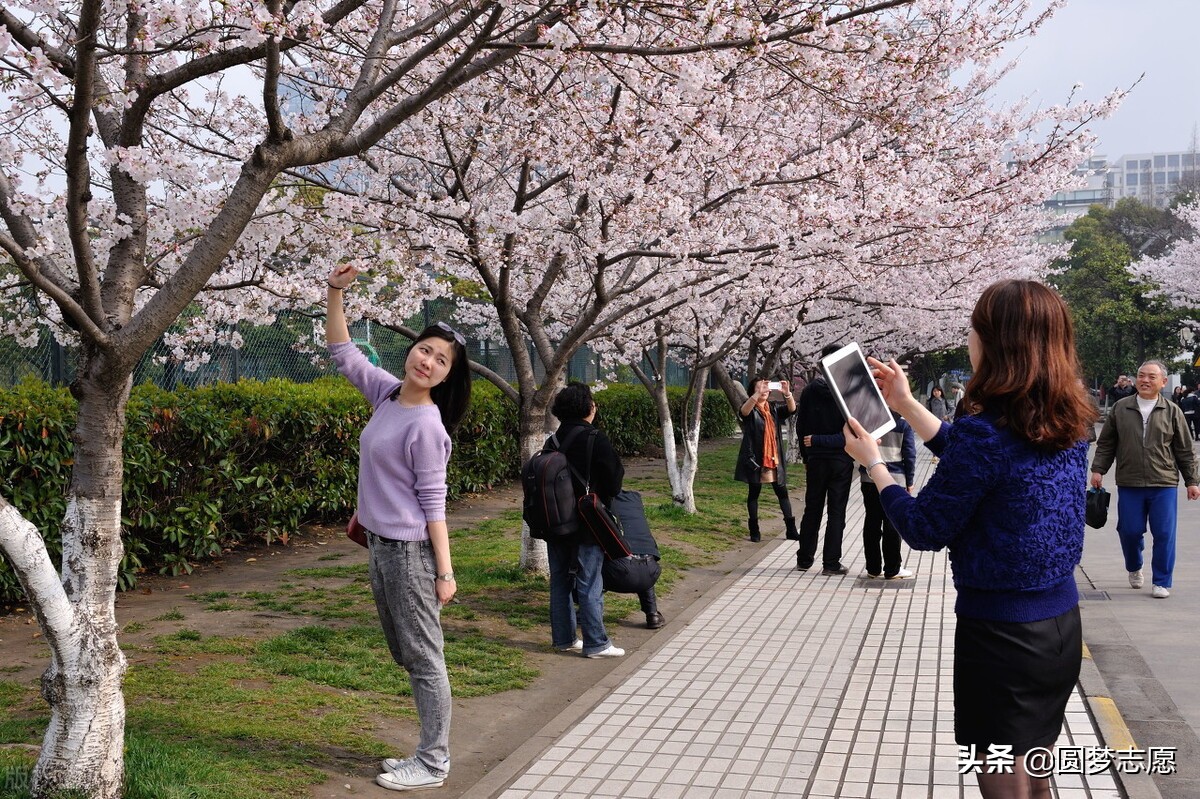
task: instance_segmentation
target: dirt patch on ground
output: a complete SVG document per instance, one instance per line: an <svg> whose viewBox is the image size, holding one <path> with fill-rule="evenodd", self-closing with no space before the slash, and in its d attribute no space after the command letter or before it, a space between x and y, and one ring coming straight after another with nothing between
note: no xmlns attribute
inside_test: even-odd
<svg viewBox="0 0 1200 799"><path fill-rule="evenodd" d="M272 592L282 584L299 582L286 572L293 569L350 565L366 558L362 549L346 539L340 528L308 527L292 537L288 545L240 549L217 561L199 566L193 574L176 578L148 577L133 591L117 596L117 611L125 645L148 646L153 638L186 629L208 636L241 636L258 639L319 622L310 617L272 611L213 613L191 596L225 591L232 595L253 591ZM548 613L545 625L528 630L505 629L508 643L527 652L529 664L541 674L528 688L477 698L455 699L452 732L453 774L445 787L433 795L459 797L584 693L621 661L604 659L591 660L549 649ZM31 613L24 609L0 618L0 649L5 678L25 683L38 679L50 657ZM762 550L747 542L717 556L716 561L686 572L667 595L660 596L660 608L670 622L722 578ZM329 780L311 790L312 799L357 796L383 797L395 794L373 784L378 764L338 752L339 768L330 772ZM453 502L448 517L452 529L459 529L519 507L519 487L509 486ZM608 630L619 645L633 652L651 644L654 634L671 634L671 626L659 631L646 630L638 612ZM404 719L381 719L375 735L393 744L397 756L411 753L417 741L417 723ZM658 459L636 458L625 462L629 477L662 475L665 464ZM132 665L143 659L134 648L128 656Z"/></svg>

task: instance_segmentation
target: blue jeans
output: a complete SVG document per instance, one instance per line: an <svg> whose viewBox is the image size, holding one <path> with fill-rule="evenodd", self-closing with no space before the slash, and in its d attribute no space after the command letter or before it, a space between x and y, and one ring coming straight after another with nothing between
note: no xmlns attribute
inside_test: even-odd
<svg viewBox="0 0 1200 799"><path fill-rule="evenodd" d="M435 589L436 566L430 541L399 541L381 538L371 533L369 540L369 570L374 598L384 634L394 660L408 672L420 725L420 739L414 755L434 776L446 776L449 771L449 735L451 716L451 692L444 656L444 641L440 621L440 608Z"/></svg>
<svg viewBox="0 0 1200 799"><path fill-rule="evenodd" d="M1151 566L1153 585L1172 588L1172 575L1175 558L1175 545L1177 510L1176 487L1150 487L1142 488L1119 486L1118 491L1118 514L1117 529L1125 561L1126 570L1130 572L1140 570L1143 564L1144 537L1148 521L1153 541Z"/></svg>
<svg viewBox="0 0 1200 799"><path fill-rule="evenodd" d="M575 547L570 543L547 541L547 550L550 570L550 615L553 646L560 649L571 646L575 639L577 621L582 633L583 654L593 654L607 649L611 644L603 625L603 588L601 572L604 560L603 549L593 542L584 542ZM575 607L578 603L578 617Z"/></svg>

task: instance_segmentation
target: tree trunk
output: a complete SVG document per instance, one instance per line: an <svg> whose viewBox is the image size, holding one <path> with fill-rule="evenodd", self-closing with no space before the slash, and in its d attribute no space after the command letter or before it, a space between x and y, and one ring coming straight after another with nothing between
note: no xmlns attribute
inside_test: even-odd
<svg viewBox="0 0 1200 799"><path fill-rule="evenodd" d="M48 585L43 580L21 578L51 649L51 662L41 680L42 695L50 705L51 716L40 757L33 772L33 795L39 797L74 791L91 799L119 799L123 791L125 707L121 690L127 663L117 641L118 627L115 615L115 594L123 546L120 538L125 410L131 386L129 376L115 382L103 376L109 370L95 359L90 370L72 388L79 401L73 472L62 530L63 554L60 583Z"/></svg>
<svg viewBox="0 0 1200 799"><path fill-rule="evenodd" d="M691 501L691 508L688 509L689 492L683 482L684 478L677 459L674 423L671 417L666 382L660 378L646 385L654 401L659 421L668 478L673 501L675 505L683 507L690 513L694 512L694 497Z"/></svg>
<svg viewBox="0 0 1200 799"><path fill-rule="evenodd" d="M710 371L709 367L697 367L693 369L689 384L689 393L684 404L683 429L682 441L683 449L683 461L677 465L680 490L677 494L673 485L676 504L682 505L686 512L691 514L696 512L694 482L698 470L701 417L704 399L704 387Z"/></svg>
<svg viewBox="0 0 1200 799"><path fill-rule="evenodd" d="M675 439L675 427L670 412L670 407L665 380L661 378L650 380L641 375L643 383L653 397L658 415L663 442L664 454L673 503L690 514L696 513L694 482L698 467L698 456L700 429L700 415L703 404L703 386L707 379L709 367L694 367L690 377L688 397L684 409L681 460ZM665 370L661 370L660 375L665 374Z"/></svg>
<svg viewBox="0 0 1200 799"><path fill-rule="evenodd" d="M713 376L729 401L735 413L745 402L748 397L745 387L732 378L722 364L718 363L711 368Z"/></svg>
<svg viewBox="0 0 1200 799"><path fill-rule="evenodd" d="M522 465L542 449L547 433L546 429L547 415L545 404L533 401L526 410L523 403L519 424L519 442ZM525 570L549 576L548 558L545 542L530 536L528 526L522 521L521 530L521 544L520 567Z"/></svg>

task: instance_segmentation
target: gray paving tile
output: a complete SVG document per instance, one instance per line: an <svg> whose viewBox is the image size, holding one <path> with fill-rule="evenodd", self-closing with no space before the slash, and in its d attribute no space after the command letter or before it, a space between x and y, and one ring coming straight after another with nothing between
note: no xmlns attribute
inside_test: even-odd
<svg viewBox="0 0 1200 799"><path fill-rule="evenodd" d="M822 578L818 571L795 572L793 545L780 539L757 564L654 653L502 792L504 799L562 796L686 797L693 799L764 799L770 797L873 799L964 799L978 795L973 777L958 775L958 749L953 741L952 656L954 593L945 554L905 551L906 565L919 575L902 590L870 589L854 577ZM1106 799L1119 796L1111 775L1064 776L1056 785L1057 799ZM1081 695L1072 696L1060 743L1094 747L1099 740ZM860 505L853 491L843 561L861 572Z"/></svg>

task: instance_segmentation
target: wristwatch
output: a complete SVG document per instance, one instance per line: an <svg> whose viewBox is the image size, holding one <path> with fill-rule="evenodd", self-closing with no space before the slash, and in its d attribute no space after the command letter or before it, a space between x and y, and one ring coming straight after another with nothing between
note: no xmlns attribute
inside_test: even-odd
<svg viewBox="0 0 1200 799"><path fill-rule="evenodd" d="M454 572L448 572L446 573L437 575L436 579L442 581L447 582L451 582L455 580Z"/></svg>

